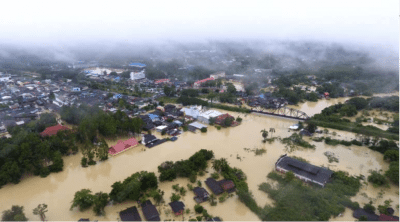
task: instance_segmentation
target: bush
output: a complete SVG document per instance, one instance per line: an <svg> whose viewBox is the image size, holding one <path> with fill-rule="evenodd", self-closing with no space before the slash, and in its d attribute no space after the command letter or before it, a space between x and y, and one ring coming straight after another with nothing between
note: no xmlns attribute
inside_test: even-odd
<svg viewBox="0 0 400 222"><path fill-rule="evenodd" d="M87 158L86 157L82 157L81 162L81 166L83 167L87 167L88 166L87 163Z"/></svg>
<svg viewBox="0 0 400 222"><path fill-rule="evenodd" d="M386 176L394 183L398 185L399 183L399 161L392 161L394 162L390 162L389 168L385 173Z"/></svg>
<svg viewBox="0 0 400 222"><path fill-rule="evenodd" d="M204 210L204 209L201 205L197 204L194 206L194 208L195 212L199 214L201 214Z"/></svg>
<svg viewBox="0 0 400 222"><path fill-rule="evenodd" d="M373 183L374 186L381 186L387 184L387 180L386 180L385 176L381 175L380 173L376 171L372 171L370 176L368 176L368 181L372 183Z"/></svg>
<svg viewBox="0 0 400 222"><path fill-rule="evenodd" d="M362 146L362 142L358 141L354 139L350 142L354 145L361 146Z"/></svg>
<svg viewBox="0 0 400 222"><path fill-rule="evenodd" d="M184 132L188 131L188 126L184 126L182 127Z"/></svg>
<svg viewBox="0 0 400 222"><path fill-rule="evenodd" d="M385 150L384 156L384 160L387 160L391 162L392 161L399 161L399 151L397 150L387 150L386 152Z"/></svg>
<svg viewBox="0 0 400 222"><path fill-rule="evenodd" d="M201 128L201 132L203 133L207 132L207 128L206 127L202 127L204 128Z"/></svg>
<svg viewBox="0 0 400 222"><path fill-rule="evenodd" d="M373 213L374 214L376 209L372 204L372 202L369 203L364 205L363 209L367 212L369 213Z"/></svg>
<svg viewBox="0 0 400 222"><path fill-rule="evenodd" d="M217 130L220 130L221 128L221 126L216 126Z"/></svg>
<svg viewBox="0 0 400 222"><path fill-rule="evenodd" d="M197 180L197 175L195 174L191 174L189 177L189 179L191 183L195 183Z"/></svg>
<svg viewBox="0 0 400 222"><path fill-rule="evenodd" d="M171 201L172 202L180 200L181 196L177 194L173 193L170 199Z"/></svg>
<svg viewBox="0 0 400 222"><path fill-rule="evenodd" d="M191 184L187 184L188 189L191 191L193 190L193 186Z"/></svg>
<svg viewBox="0 0 400 222"><path fill-rule="evenodd" d="M216 180L219 179L220 176L219 175L216 171L215 173L213 173L212 172L211 177Z"/></svg>

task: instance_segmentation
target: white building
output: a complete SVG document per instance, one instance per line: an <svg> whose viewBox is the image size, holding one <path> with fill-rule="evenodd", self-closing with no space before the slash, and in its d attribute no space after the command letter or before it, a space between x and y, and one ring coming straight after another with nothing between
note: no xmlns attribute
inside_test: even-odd
<svg viewBox="0 0 400 222"><path fill-rule="evenodd" d="M145 72L143 69L142 71L136 72L131 72L130 75L130 79L133 80L137 80L145 78Z"/></svg>
<svg viewBox="0 0 400 222"><path fill-rule="evenodd" d="M224 71L222 71L220 72L214 73L210 75L210 78L212 78L216 79L225 77L226 75Z"/></svg>
<svg viewBox="0 0 400 222"><path fill-rule="evenodd" d="M201 106L192 106L188 108L182 108L180 111L184 113L187 116L194 117L192 118L197 119L199 115L202 108Z"/></svg>
<svg viewBox="0 0 400 222"><path fill-rule="evenodd" d="M0 74L0 82L7 82L11 79L11 75L5 75L1 73Z"/></svg>
<svg viewBox="0 0 400 222"><path fill-rule="evenodd" d="M223 114L215 110L207 110L209 111L201 112L199 115L197 119L199 119L197 120L203 123L209 124L209 119L211 118L215 118Z"/></svg>

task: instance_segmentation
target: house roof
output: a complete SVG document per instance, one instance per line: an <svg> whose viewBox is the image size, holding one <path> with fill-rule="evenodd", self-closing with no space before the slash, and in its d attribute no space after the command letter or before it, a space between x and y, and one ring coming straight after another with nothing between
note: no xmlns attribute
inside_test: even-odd
<svg viewBox="0 0 400 222"><path fill-rule="evenodd" d="M212 178L207 178L207 180L205 182L207 186L211 189L214 194L218 195L224 192L223 190L216 180Z"/></svg>
<svg viewBox="0 0 400 222"><path fill-rule="evenodd" d="M235 186L234 182L230 180L224 180L226 179L219 181L218 180L218 184L225 190L229 190L234 188Z"/></svg>
<svg viewBox="0 0 400 222"><path fill-rule="evenodd" d="M185 206L183 202L179 201L175 201L170 203L169 204L174 212L175 213L177 213L181 211L182 210L184 210Z"/></svg>
<svg viewBox="0 0 400 222"><path fill-rule="evenodd" d="M325 184L331 176L333 172L327 169L319 167L291 158L287 156L282 156L284 157L279 158L276 164L276 166L284 169L287 170L291 171L296 174L307 178L320 183Z"/></svg>
<svg viewBox="0 0 400 222"><path fill-rule="evenodd" d="M366 216L368 221L378 221L379 217L379 216L374 213L369 213L364 210L365 209L360 208L356 210L353 213L353 217L357 218L358 219L362 216Z"/></svg>
<svg viewBox="0 0 400 222"><path fill-rule="evenodd" d="M147 221L160 221L159 214L155 206L152 204L150 200L145 201L147 202L141 204L143 213Z"/></svg>
<svg viewBox="0 0 400 222"><path fill-rule="evenodd" d="M148 143L150 141L158 139L153 135L146 134L144 135L144 139L145 141L143 142Z"/></svg>
<svg viewBox="0 0 400 222"><path fill-rule="evenodd" d="M128 208L124 210L119 213L121 221L142 221L139 213L136 207L134 206L129 208Z"/></svg>
<svg viewBox="0 0 400 222"><path fill-rule="evenodd" d="M380 215L378 219L380 221L399 221L399 217L386 215L384 214L380 214Z"/></svg>
<svg viewBox="0 0 400 222"><path fill-rule="evenodd" d="M138 143L136 139L134 138L130 138L130 139L123 141L119 140L116 145L112 146L109 150L109 154L114 155L115 155L129 148L136 146Z"/></svg>
<svg viewBox="0 0 400 222"><path fill-rule="evenodd" d="M197 122L195 122L188 125L196 128L199 129L203 128L207 128L208 127L204 125Z"/></svg>
<svg viewBox="0 0 400 222"><path fill-rule="evenodd" d="M69 130L71 130L67 127L63 126L59 124L55 126L48 127L42 132L39 134L42 136L49 136L56 135L58 131Z"/></svg>
<svg viewBox="0 0 400 222"><path fill-rule="evenodd" d="M198 196L201 197L208 196L209 194L204 188L200 187L195 187L193 190L193 191L197 197Z"/></svg>

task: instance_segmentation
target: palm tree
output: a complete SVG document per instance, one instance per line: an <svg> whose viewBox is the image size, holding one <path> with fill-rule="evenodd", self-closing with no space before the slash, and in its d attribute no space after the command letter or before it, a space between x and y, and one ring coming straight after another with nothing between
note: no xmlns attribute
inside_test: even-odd
<svg viewBox="0 0 400 222"><path fill-rule="evenodd" d="M212 193L209 197L209 198L211 205L211 206L215 206L216 204L215 199L216 201L216 196L213 194Z"/></svg>
<svg viewBox="0 0 400 222"><path fill-rule="evenodd" d="M269 132L271 132L271 136L272 138L272 134L275 132L275 128L271 128L270 127Z"/></svg>
<svg viewBox="0 0 400 222"><path fill-rule="evenodd" d="M263 139L264 137L264 142L265 142L268 135L268 131L265 130L267 129L264 129L260 131L262 134Z"/></svg>
<svg viewBox="0 0 400 222"><path fill-rule="evenodd" d="M39 204L37 208L33 209L33 213L34 215L38 215L40 216L42 221L45 221L45 212L49 211L47 209L47 205L45 204Z"/></svg>

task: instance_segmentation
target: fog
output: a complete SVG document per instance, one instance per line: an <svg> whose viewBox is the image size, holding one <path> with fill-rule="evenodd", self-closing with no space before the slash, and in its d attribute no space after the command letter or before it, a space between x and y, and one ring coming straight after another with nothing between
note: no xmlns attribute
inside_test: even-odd
<svg viewBox="0 0 400 222"><path fill-rule="evenodd" d="M399 2L395 0L379 1L288 1L234 1L203 1L199 2L179 1L115 1L104 3L96 1L8 1L1 4L3 9L0 15L0 59L6 60L29 56L50 61L73 62L79 60L114 60L144 59L150 57L166 60L181 57L190 50L208 50L231 54L240 53L262 56L273 55L292 60L297 60L298 65L319 61L371 63L382 68L398 69L399 30L398 17ZM319 67L315 64L311 67Z"/></svg>

